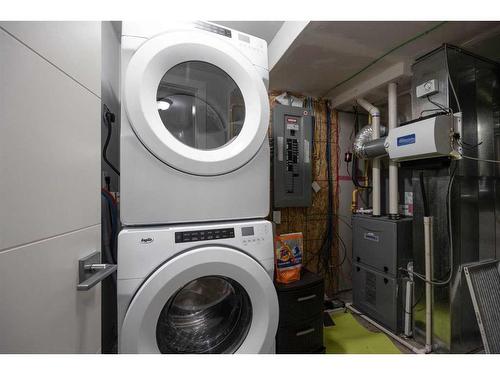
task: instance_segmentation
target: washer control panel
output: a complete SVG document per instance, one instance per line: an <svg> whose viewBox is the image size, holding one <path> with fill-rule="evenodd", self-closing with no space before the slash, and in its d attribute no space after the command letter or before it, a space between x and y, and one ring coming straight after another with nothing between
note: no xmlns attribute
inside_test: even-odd
<svg viewBox="0 0 500 375"><path fill-rule="evenodd" d="M235 233L234 228L220 228L222 229L203 230L187 231L179 232L175 232L175 243L180 243L202 241L220 239L231 238L235 238Z"/></svg>

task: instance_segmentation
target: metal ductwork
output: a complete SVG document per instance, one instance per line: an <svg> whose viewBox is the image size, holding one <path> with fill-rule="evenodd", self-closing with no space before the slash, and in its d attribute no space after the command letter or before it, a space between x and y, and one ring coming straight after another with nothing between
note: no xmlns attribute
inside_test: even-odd
<svg viewBox="0 0 500 375"><path fill-rule="evenodd" d="M373 129L372 125L366 125L357 133L354 140L352 149L355 156L359 159L370 159L386 155L386 151L384 145L385 139L386 134L387 136L387 128L384 126L380 126L380 136L384 138L380 138L373 140Z"/></svg>

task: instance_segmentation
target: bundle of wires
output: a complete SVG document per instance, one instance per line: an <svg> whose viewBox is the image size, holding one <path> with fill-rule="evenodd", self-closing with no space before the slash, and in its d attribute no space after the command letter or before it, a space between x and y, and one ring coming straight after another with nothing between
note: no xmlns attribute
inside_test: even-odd
<svg viewBox="0 0 500 375"><path fill-rule="evenodd" d="M327 213L327 226L324 240L317 255L317 270L332 282L334 281L335 273L334 271L343 265L347 257L347 248L344 241L334 228L334 223L333 218L335 216L333 205L333 183L332 172L331 149L331 138L332 134L331 117L331 110L327 102L326 104L326 128L327 132L326 153L327 168L328 190ZM337 264L333 264L332 250L334 243L334 236L337 237L343 249L343 256L341 261Z"/></svg>
<svg viewBox="0 0 500 375"><path fill-rule="evenodd" d="M331 172L331 110L326 102L326 129L327 133L326 152L327 170L328 190L327 213L327 226L324 240L318 254L317 263L317 269L327 277L333 280L333 270L331 266L332 255L331 252L333 241L333 207L332 190L333 182Z"/></svg>

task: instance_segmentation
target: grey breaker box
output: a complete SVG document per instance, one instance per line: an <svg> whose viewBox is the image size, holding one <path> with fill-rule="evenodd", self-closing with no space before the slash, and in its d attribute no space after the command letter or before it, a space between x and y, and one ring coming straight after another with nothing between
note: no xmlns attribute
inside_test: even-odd
<svg viewBox="0 0 500 375"><path fill-rule="evenodd" d="M272 125L274 144L274 207L307 207L311 205L312 195L311 179L312 135L312 117L307 108L296 107L281 105L276 105L273 109L273 121Z"/></svg>
<svg viewBox="0 0 500 375"><path fill-rule="evenodd" d="M386 217L375 217L364 215L352 215L353 238L352 240L353 246L353 261L366 265L376 270L387 274L393 277L398 277L398 268L402 267L406 268L408 262L412 256L412 218L404 218L396 220L392 220Z"/></svg>

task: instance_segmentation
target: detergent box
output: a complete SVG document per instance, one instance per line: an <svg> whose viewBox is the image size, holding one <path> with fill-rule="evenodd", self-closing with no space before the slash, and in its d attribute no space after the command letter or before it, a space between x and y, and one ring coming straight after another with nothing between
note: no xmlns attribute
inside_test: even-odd
<svg viewBox="0 0 500 375"><path fill-rule="evenodd" d="M300 274L302 265L303 243L303 233L291 233L289 234L283 234L275 237L275 263L276 281L280 283L289 283L300 280Z"/></svg>

